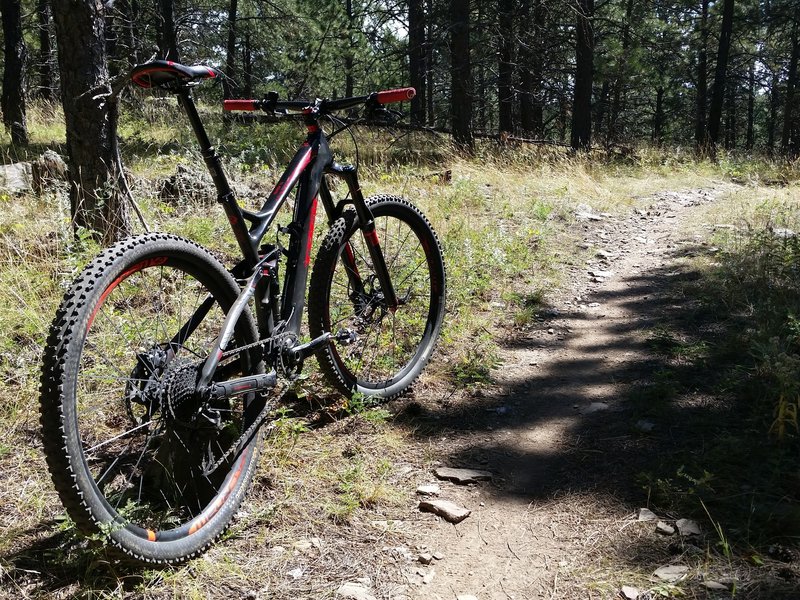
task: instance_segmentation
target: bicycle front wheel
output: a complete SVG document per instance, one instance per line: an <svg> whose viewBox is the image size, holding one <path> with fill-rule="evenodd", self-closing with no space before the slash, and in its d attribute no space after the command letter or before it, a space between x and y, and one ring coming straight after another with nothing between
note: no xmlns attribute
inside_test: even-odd
<svg viewBox="0 0 800 600"><path fill-rule="evenodd" d="M218 401L199 397L195 387L202 366L240 289L231 276L211 254L192 242L166 234L149 234L125 240L106 250L88 265L67 293L52 325L45 352L41 386L41 422L47 463L60 498L77 526L86 533L98 535L131 557L147 563L175 563L201 552L223 532L248 488L257 459L260 437L256 435L242 445L241 434L251 424L263 398ZM245 352L224 357L214 377L216 381L259 371L258 358ZM257 341L252 315L245 313L236 325L232 348Z"/></svg>
<svg viewBox="0 0 800 600"><path fill-rule="evenodd" d="M367 201L374 218L377 236L399 305L395 310L387 306L355 211L349 210L334 223L322 244L312 272L309 295L309 327L313 338L327 332L335 334L346 332L350 343L334 343L317 352L321 370L337 389L347 396L357 392L385 399L396 397L408 389L418 377L429 360L441 329L445 308L445 271L440 244L426 217L406 199L389 196L376 196Z"/></svg>

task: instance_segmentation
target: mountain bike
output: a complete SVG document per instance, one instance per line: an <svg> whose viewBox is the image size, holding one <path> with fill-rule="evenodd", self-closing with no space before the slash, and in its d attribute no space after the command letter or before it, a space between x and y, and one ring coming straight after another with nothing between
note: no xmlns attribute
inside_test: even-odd
<svg viewBox="0 0 800 600"><path fill-rule="evenodd" d="M137 560L149 563L176 563L201 553L225 531L251 483L266 427L281 396L279 389L300 375L305 360L315 354L323 374L342 394L391 399L407 391L431 358L445 310L445 270L439 241L426 217L405 198L383 195L364 199L355 167L335 163L327 139L349 126L334 116L337 111L363 109L365 116L378 119L391 114L384 105L412 98L415 90L408 88L334 100L282 101L274 93L261 100L225 100L225 111L264 111L273 117L298 118L307 126L307 136L258 212L239 205L193 101L192 88L203 80L222 76L212 68L157 60L133 68L131 80L143 88L159 87L174 93L187 116L243 257L228 269L211 252L190 240L164 233L149 233L126 239L101 252L75 280L58 309L47 339L41 383L41 423L47 464L63 504L77 527ZM312 263L312 245L317 207L321 203L330 226ZM277 227L278 213L295 189L291 223ZM348 194L334 201L331 178L341 179ZM321 124L329 121L339 128L327 135ZM307 334L302 326L307 293ZM275 229L275 242L267 242L267 232Z"/></svg>

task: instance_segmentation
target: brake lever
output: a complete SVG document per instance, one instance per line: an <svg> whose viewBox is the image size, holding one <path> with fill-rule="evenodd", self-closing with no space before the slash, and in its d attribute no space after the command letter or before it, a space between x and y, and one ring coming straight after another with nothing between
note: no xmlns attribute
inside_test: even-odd
<svg viewBox="0 0 800 600"><path fill-rule="evenodd" d="M382 105L372 106L368 106L367 112L365 120L367 124L380 125L385 125L390 126L394 125L402 119L404 115L399 111L389 109Z"/></svg>

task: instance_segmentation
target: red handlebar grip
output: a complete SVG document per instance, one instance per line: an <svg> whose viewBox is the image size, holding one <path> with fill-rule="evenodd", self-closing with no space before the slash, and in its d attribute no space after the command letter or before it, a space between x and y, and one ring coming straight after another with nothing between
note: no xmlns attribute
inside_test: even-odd
<svg viewBox="0 0 800 600"><path fill-rule="evenodd" d="M223 107L225 111L252 111L257 110L256 102L255 100L239 99L234 100L223 100Z"/></svg>
<svg viewBox="0 0 800 600"><path fill-rule="evenodd" d="M416 91L413 87L382 91L377 93L377 101L382 104L386 104L400 102L410 100L415 97Z"/></svg>

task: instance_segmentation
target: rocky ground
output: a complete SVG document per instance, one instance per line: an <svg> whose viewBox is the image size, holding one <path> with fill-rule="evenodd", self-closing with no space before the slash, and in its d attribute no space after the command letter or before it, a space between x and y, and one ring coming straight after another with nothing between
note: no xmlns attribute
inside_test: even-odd
<svg viewBox="0 0 800 600"><path fill-rule="evenodd" d="M713 408L716 399L699 392L685 396L665 411L643 411L629 401L636 390L657 385L660 359L648 341L659 327L677 314L692 310L694 299L676 295L673 282L685 275L683 258L718 251L706 242L711 225L692 221L696 211L727 192L724 184L713 189L670 192L646 199L628 216L597 215L589 206L579 208L580 246L595 256L586 267L573 267L570 288L562 298L539 312L539 318L510 337L489 391L467 402L427 404L418 419L418 454L434 451L441 467L461 467L479 472L416 471L412 474L423 512L406 514L409 545L394 549L399 576L392 582L364 582L338 592L341 597L366 598L373 593L386 598L450 599L617 598L694 597L787 598L800 596L794 573L779 564L754 578L744 563L714 558L720 535L694 520L646 508L648 500L636 475L655 460L694 443L714 443L687 425L695 411ZM443 507L429 507L429 500L452 503Z"/></svg>

